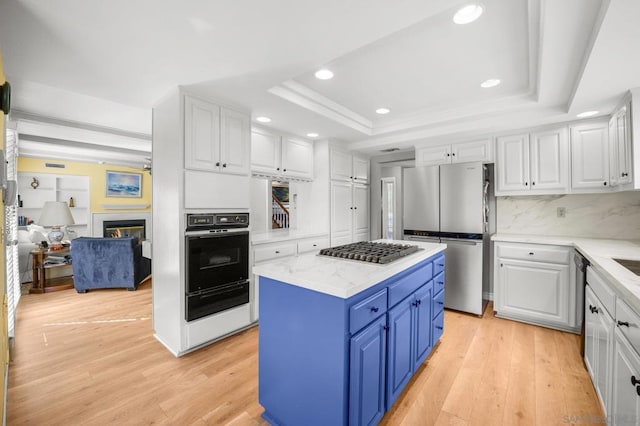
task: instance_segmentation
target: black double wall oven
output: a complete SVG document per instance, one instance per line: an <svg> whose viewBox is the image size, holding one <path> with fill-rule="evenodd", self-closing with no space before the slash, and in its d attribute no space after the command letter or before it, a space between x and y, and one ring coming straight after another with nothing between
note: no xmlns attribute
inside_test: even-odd
<svg viewBox="0 0 640 426"><path fill-rule="evenodd" d="M187 321L191 321L249 303L249 213L202 213L200 214L187 214L187 226L185 235L186 261L186 304L185 315Z"/></svg>

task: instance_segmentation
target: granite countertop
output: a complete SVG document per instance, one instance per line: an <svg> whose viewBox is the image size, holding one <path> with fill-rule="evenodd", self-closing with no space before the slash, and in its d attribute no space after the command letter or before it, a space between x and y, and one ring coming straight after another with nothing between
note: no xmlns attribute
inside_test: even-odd
<svg viewBox="0 0 640 426"><path fill-rule="evenodd" d="M323 293L346 299L379 283L436 254L445 250L447 244L429 243L411 241L409 245L417 245L422 250L385 265L321 256L312 253L264 262L253 267L253 274L262 276ZM381 240L388 243L407 244L407 241Z"/></svg>
<svg viewBox="0 0 640 426"><path fill-rule="evenodd" d="M544 236L513 234L495 234L491 239L495 241L573 246L584 255L598 273L611 284L618 295L637 312L640 314L640 277L616 262L613 258L640 260L640 241L626 240L598 239L564 236Z"/></svg>
<svg viewBox="0 0 640 426"><path fill-rule="evenodd" d="M329 237L329 231L321 232L310 230L286 229L276 229L272 230L269 230L265 232L251 232L251 243L254 245L293 240L298 239L318 237Z"/></svg>

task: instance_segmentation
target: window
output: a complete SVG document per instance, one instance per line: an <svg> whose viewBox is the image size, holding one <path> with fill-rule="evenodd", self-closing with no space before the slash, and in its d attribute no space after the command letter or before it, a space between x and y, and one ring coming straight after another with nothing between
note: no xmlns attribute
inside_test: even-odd
<svg viewBox="0 0 640 426"><path fill-rule="evenodd" d="M277 181L271 181L271 224L272 229L281 229L290 227L290 212L289 189L289 183Z"/></svg>

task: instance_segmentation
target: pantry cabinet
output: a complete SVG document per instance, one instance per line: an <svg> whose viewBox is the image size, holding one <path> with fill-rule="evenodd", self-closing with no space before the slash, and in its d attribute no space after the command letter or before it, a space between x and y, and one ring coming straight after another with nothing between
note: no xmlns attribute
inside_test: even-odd
<svg viewBox="0 0 640 426"><path fill-rule="evenodd" d="M569 186L569 169L568 165L569 149L567 130L565 127L519 134L496 137L496 195L506 195L556 193L567 193Z"/></svg>
<svg viewBox="0 0 640 426"><path fill-rule="evenodd" d="M184 117L185 169L241 175L248 175L249 171L250 151L250 120L248 115L207 102L185 94L184 99Z"/></svg>
<svg viewBox="0 0 640 426"><path fill-rule="evenodd" d="M341 245L359 241L367 241L370 237L369 214L369 187L366 185L355 184L337 181L331 181L331 203L330 207L331 233L331 246Z"/></svg>
<svg viewBox="0 0 640 426"><path fill-rule="evenodd" d="M251 138L251 169L254 174L260 174L282 178L292 178L308 180L313 179L313 167L314 161L313 146L311 142L298 138L278 134L259 128L253 128Z"/></svg>
<svg viewBox="0 0 640 426"><path fill-rule="evenodd" d="M369 160L365 158L345 152L335 148L331 148L330 153L330 174L332 180L344 181L365 184L369 184Z"/></svg>
<svg viewBox="0 0 640 426"><path fill-rule="evenodd" d="M482 139L465 142L430 147L416 147L416 167L467 162L478 161L483 161L487 162L492 161L491 138Z"/></svg>
<svg viewBox="0 0 640 426"><path fill-rule="evenodd" d="M593 123L583 124L571 127L571 165L572 169L571 180L571 189L575 192L594 192L609 191L609 145L608 136L609 130L607 122L597 122Z"/></svg>

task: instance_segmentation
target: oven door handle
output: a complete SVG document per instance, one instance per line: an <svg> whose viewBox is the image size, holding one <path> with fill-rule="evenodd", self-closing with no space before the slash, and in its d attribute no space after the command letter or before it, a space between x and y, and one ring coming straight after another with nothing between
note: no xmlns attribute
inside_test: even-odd
<svg viewBox="0 0 640 426"><path fill-rule="evenodd" d="M226 229L222 231L210 230L192 231L188 231L184 233L188 239L207 238L222 237L232 235L247 235L250 233L245 228L240 229Z"/></svg>
<svg viewBox="0 0 640 426"><path fill-rule="evenodd" d="M217 296L221 294L243 289L247 282L237 283L229 284L205 291L200 293L192 294L193 296L197 296L201 299L205 299L211 297Z"/></svg>

